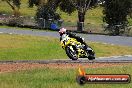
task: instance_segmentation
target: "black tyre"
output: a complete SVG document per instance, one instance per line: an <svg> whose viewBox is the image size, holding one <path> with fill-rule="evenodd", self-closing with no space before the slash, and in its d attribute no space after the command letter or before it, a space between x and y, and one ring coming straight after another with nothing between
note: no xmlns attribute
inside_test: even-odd
<svg viewBox="0 0 132 88"><path fill-rule="evenodd" d="M74 51L69 48L74 46L67 46L65 49L66 53L69 58L73 60L77 60L78 58L76 50L75 50L73 47Z"/></svg>
<svg viewBox="0 0 132 88"><path fill-rule="evenodd" d="M94 60L95 58L95 56L91 55L89 55L88 58L90 60Z"/></svg>
<svg viewBox="0 0 132 88"><path fill-rule="evenodd" d="M89 61L90 60L94 60L95 58L95 53L91 47L90 47L92 50L87 51Z"/></svg>

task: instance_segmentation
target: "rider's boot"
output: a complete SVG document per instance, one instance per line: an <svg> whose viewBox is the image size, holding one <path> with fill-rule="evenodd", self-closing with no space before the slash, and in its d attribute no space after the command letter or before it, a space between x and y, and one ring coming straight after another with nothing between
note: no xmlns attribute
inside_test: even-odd
<svg viewBox="0 0 132 88"><path fill-rule="evenodd" d="M87 45L85 45L84 48L86 51L87 52L91 55L94 56L95 52Z"/></svg>

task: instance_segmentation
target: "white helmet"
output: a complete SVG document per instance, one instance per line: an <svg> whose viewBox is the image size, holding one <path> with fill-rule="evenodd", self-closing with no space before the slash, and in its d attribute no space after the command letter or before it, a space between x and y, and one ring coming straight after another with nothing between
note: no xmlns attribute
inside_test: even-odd
<svg viewBox="0 0 132 88"><path fill-rule="evenodd" d="M60 36L61 35L66 33L66 29L65 28L61 28L59 31Z"/></svg>

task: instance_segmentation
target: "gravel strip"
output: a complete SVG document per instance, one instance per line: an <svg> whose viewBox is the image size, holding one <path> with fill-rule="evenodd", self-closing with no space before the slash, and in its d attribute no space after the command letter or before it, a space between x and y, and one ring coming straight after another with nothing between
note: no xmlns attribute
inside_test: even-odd
<svg viewBox="0 0 132 88"><path fill-rule="evenodd" d="M78 68L80 65L84 67L85 68L102 68L117 66L128 65L132 64L132 63L54 63L46 64L32 63L1 63L0 66L0 73L11 72L19 71L24 70L29 70L39 68L57 68L61 69L74 68Z"/></svg>

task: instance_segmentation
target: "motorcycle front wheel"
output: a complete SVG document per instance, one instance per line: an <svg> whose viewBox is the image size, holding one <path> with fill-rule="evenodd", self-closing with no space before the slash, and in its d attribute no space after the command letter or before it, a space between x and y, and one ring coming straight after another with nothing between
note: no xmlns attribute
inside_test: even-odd
<svg viewBox="0 0 132 88"><path fill-rule="evenodd" d="M78 58L77 53L74 47L73 49L73 46L67 46L65 49L66 53L69 58L73 60L77 60Z"/></svg>

